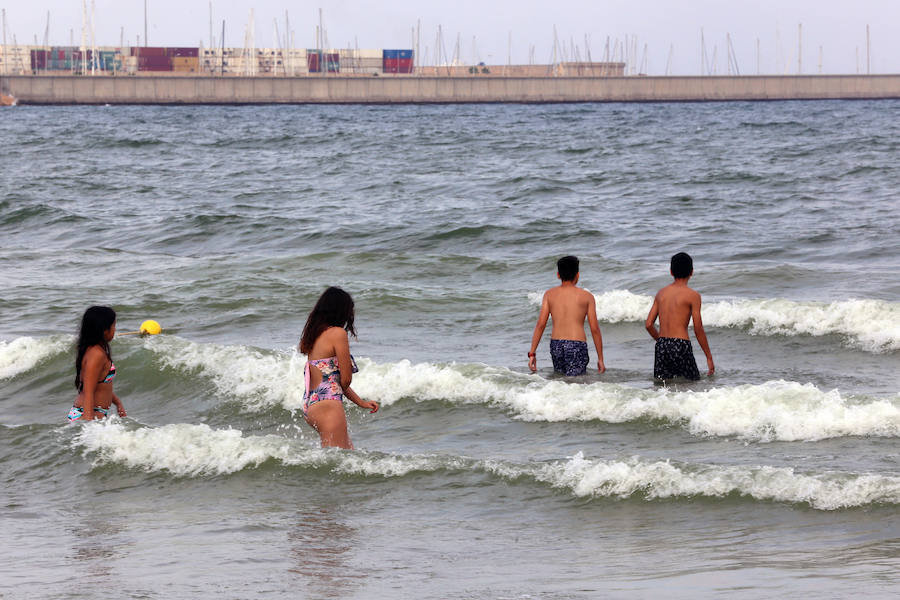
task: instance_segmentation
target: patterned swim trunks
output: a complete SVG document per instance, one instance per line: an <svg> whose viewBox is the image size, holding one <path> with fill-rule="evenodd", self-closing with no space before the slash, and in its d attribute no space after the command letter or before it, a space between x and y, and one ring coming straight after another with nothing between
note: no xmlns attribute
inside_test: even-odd
<svg viewBox="0 0 900 600"><path fill-rule="evenodd" d="M569 376L585 375L587 365L589 361L587 344L585 341L571 340L562 340L550 339L550 350L554 371Z"/></svg>
<svg viewBox="0 0 900 600"><path fill-rule="evenodd" d="M656 342L654 368L654 378L658 380L667 380L677 377L693 380L700 380L700 374L693 353L691 342L685 339L659 337Z"/></svg>

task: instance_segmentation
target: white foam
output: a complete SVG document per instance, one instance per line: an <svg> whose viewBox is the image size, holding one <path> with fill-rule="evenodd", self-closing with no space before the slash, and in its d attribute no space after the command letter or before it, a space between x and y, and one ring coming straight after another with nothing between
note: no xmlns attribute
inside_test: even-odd
<svg viewBox="0 0 900 600"><path fill-rule="evenodd" d="M900 304L877 300L847 300L828 303L816 302L798 302L776 299L772 300L738 300L730 302L718 302L704 306L702 314L704 321L718 327L740 327L759 335L801 335L820 336L837 334L847 337L851 345L870 352L900 351Z"/></svg>
<svg viewBox="0 0 900 600"><path fill-rule="evenodd" d="M524 420L554 422L595 420L616 423L645 419L659 419L684 427L694 435L734 436L755 441L809 441L846 436L900 437L900 398L847 397L836 390L824 391L813 385L782 381L698 391L674 391L670 388L638 389L612 383L574 384L558 380L553 381L500 368L477 364L455 365L413 364L406 360L381 364L360 358L360 372L353 377L353 388L364 398L378 401L387 407L403 399L498 405ZM304 356L295 352L267 353L248 347L193 343L169 336L159 340L149 338L144 342L167 366L207 376L222 397L238 400L247 411L276 406L295 411L301 406L304 385L303 374Z"/></svg>
<svg viewBox="0 0 900 600"><path fill-rule="evenodd" d="M879 353L900 350L900 303L869 299L855 299L831 302L799 302L781 299L738 299L731 301L706 302L702 308L702 320L707 326L744 329L755 335L807 335L811 336L844 335L851 345L866 351ZM653 302L652 296L634 294L626 290L615 290L595 295L598 319L608 323L645 321ZM541 305L542 293L528 293L530 304Z"/></svg>
<svg viewBox="0 0 900 600"><path fill-rule="evenodd" d="M173 336L147 338L144 342L146 348L157 354L165 365L175 369L199 373L209 378L220 394L239 398L242 404L249 410L255 410L276 405L280 405L289 410L296 410L301 406L304 389L304 371L305 357L293 351L268 353L246 346L226 346L215 344L190 342Z"/></svg>
<svg viewBox="0 0 900 600"><path fill-rule="evenodd" d="M450 457L435 455L377 455L361 452L349 452L337 457L337 462L332 471L337 473L368 476L378 476L387 478L404 476L410 473L417 472L429 473L444 470L471 470L477 461L460 457Z"/></svg>
<svg viewBox="0 0 900 600"><path fill-rule="evenodd" d="M180 476L214 475L232 473L250 466L256 466L270 459L286 460L290 455L290 445L286 439L275 436L245 436L237 429L214 430L206 425L173 424L160 427L129 430L114 418L82 425L74 441L85 451L98 453L94 464L114 463L151 472L164 471Z"/></svg>
<svg viewBox="0 0 900 600"><path fill-rule="evenodd" d="M445 474L449 471L487 472L508 480L529 478L555 488L566 489L578 497L626 497L638 495L648 499L666 498L719 497L735 494L761 500L809 504L816 509L829 510L879 503L900 504L900 477L838 472L801 474L790 468L763 466L678 465L665 461L647 462L637 458L625 460L588 460L580 453L566 460L540 464L527 464L431 455L381 455L376 453L323 450L273 435L247 436L235 429L215 430L205 425L173 424L155 428L129 429L116 418L80 425L72 443L86 455L93 455L93 465L117 464L149 472L167 472L180 477L194 477L230 474L274 460L282 464L329 469L332 473L385 478L401 477L413 472Z"/></svg>
<svg viewBox="0 0 900 600"><path fill-rule="evenodd" d="M274 435L257 436L247 435L236 429L214 429L204 424L171 424L153 428L129 429L118 419L112 418L81 425L73 444L84 453L94 455L94 465L117 464L149 472L167 472L177 476L203 476L228 474L255 467L269 460L275 460L285 465L303 465L309 467L330 467L334 473L368 476L399 477L415 471L432 472L448 466L448 460L434 455L426 455L410 457L324 450L301 441L293 441ZM472 462L454 458L458 468L465 468Z"/></svg>
<svg viewBox="0 0 900 600"><path fill-rule="evenodd" d="M8 342L0 341L0 380L11 378L21 373L26 372L34 368L43 361L50 357L68 350L74 340L69 336L54 336L41 338L20 337Z"/></svg>
<svg viewBox="0 0 900 600"><path fill-rule="evenodd" d="M823 391L811 384L777 381L756 385L716 388L706 391L673 391L669 388L642 390L609 383L579 384L546 380L497 368L484 366L413 364L402 362L382 365L371 364L354 379L354 387L362 396L377 400L388 406L402 399L426 400L499 405L513 411L523 420L556 422L597 420L615 423L644 419L660 419L684 426L695 435L735 436L756 441L809 441L842 436L900 436L900 399L844 397L838 390Z"/></svg>
<svg viewBox="0 0 900 600"><path fill-rule="evenodd" d="M647 499L693 497L720 497L735 494L760 500L808 504L819 510L833 510L877 503L900 504L900 477L865 474L843 473L800 474L791 468L764 466L749 467L743 466L686 465L678 466L667 461L645 462L636 458L625 461L587 460L580 452L567 461L547 464L529 473L525 470L494 465L492 470L506 477L529 475L554 487L568 489L578 497L628 497L637 493Z"/></svg>

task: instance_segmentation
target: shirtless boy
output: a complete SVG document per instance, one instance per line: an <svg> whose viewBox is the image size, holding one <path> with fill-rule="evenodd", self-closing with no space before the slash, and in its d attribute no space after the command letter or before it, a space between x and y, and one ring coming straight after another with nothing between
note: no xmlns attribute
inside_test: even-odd
<svg viewBox="0 0 900 600"><path fill-rule="evenodd" d="M584 325L587 318L598 357L597 367L600 374L606 370L603 359L602 338L596 314L595 300L592 294L575 286L579 278L579 260L573 256L565 256L557 262L558 274L561 284L546 291L543 297L540 314L534 331L531 348L528 353L529 367L532 372L537 371L536 350L545 329L548 319L552 317L553 324L551 334L550 351L555 372L570 376L584 375L589 361Z"/></svg>
<svg viewBox="0 0 900 600"><path fill-rule="evenodd" d="M688 332L688 325L692 319L696 338L706 356L709 376L714 375L715 367L701 319L701 295L687 285L693 273L692 258L686 253L681 252L672 257L670 271L674 279L673 283L663 288L657 293L645 324L646 329L656 341L654 368L654 378L663 381L677 377L681 377L693 380L701 379L694 356ZM657 331L655 323L658 316L661 328Z"/></svg>

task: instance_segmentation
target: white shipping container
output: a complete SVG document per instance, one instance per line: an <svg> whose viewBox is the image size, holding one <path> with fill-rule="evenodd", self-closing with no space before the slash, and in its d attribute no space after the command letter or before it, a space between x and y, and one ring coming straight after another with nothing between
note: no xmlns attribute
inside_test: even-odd
<svg viewBox="0 0 900 600"><path fill-rule="evenodd" d="M342 68L342 72L354 74L365 73L379 73L383 72L383 68L380 64L379 66L364 66L349 68Z"/></svg>
<svg viewBox="0 0 900 600"><path fill-rule="evenodd" d="M18 46L6 45L4 54L4 47L0 43L0 74L23 74L31 72L31 51L32 47L26 46ZM42 49L45 47L34 47L34 49Z"/></svg>
<svg viewBox="0 0 900 600"><path fill-rule="evenodd" d="M284 59L284 67L288 75L298 75L308 73L307 53L305 49L301 50L288 50Z"/></svg>

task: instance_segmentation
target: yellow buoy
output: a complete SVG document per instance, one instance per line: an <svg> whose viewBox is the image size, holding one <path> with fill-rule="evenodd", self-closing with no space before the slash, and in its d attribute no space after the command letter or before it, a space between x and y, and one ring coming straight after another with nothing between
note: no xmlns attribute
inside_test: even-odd
<svg viewBox="0 0 900 600"><path fill-rule="evenodd" d="M140 324L140 332L143 336L143 334L156 335L161 332L161 327L159 323L154 320L147 320Z"/></svg>

